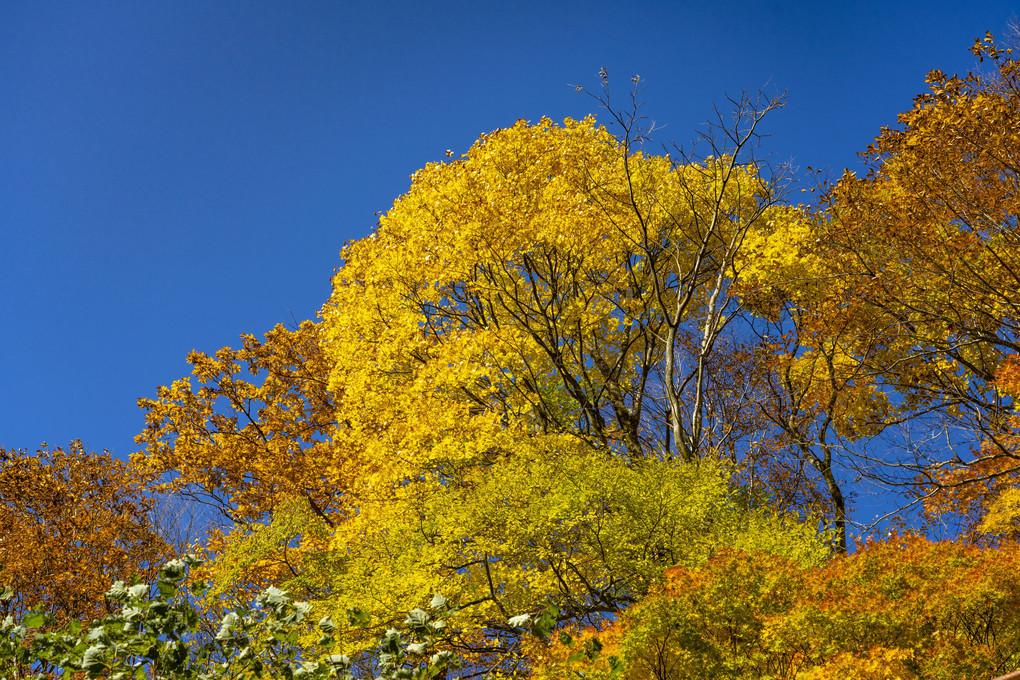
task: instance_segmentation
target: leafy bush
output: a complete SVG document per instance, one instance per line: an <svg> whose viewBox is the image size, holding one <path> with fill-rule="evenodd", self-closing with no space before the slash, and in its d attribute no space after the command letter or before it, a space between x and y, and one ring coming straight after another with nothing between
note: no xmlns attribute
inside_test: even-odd
<svg viewBox="0 0 1020 680"><path fill-rule="evenodd" d="M196 602L205 592L205 583L188 581L189 570L201 563L193 555L163 565L154 584L116 582L104 595L116 611L86 627L74 620L59 628L40 632L49 617L35 611L16 621L9 615L0 625L0 677L39 680L80 677L120 680L158 678L162 680L220 680L224 678L277 678L311 680L330 678L354 680L356 671L352 658L337 651L334 622L326 617L313 626L309 618L312 606L292 599L287 592L270 586L249 606L226 613L215 636L202 633ZM445 622L439 617L450 610L447 600L437 593L427 610L412 609L404 623L406 630L389 629L381 638L374 664L378 680L425 680L461 663L453 652L438 649L446 634ZM299 635L314 627L320 634L317 644L309 648L298 644ZM348 614L350 625L366 627L369 617L353 609ZM0 596L8 600L15 594L6 587Z"/></svg>

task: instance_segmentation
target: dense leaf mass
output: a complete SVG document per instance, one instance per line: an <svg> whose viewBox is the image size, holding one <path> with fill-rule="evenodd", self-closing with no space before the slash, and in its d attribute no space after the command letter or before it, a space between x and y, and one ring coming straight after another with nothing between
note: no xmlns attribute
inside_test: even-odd
<svg viewBox="0 0 1020 680"><path fill-rule="evenodd" d="M66 448L44 449L29 455L27 451L0 450L0 581L17 595L0 603L0 614L20 615L33 608L46 612L56 624L72 620L87 622L107 613L101 597L114 579L129 579L132 575L151 576L173 553L167 533L154 523L152 496L144 491L141 477L129 466L107 454L91 454L77 441Z"/></svg>
<svg viewBox="0 0 1020 680"><path fill-rule="evenodd" d="M836 557L819 570L787 559L725 550L700 568L671 568L659 588L604 629L587 629L562 638L545 652L533 678L565 678L580 671L588 678L763 678L991 678L1015 667L1020 646L1020 554L1015 545L998 551L952 542L935 543L915 536L895 536L884 542L870 542L853 555ZM577 652L599 648L598 655Z"/></svg>

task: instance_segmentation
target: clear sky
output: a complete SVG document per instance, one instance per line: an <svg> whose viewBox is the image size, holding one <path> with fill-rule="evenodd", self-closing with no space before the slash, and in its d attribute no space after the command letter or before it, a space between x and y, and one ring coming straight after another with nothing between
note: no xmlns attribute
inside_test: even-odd
<svg viewBox="0 0 1020 680"><path fill-rule="evenodd" d="M213 352L246 332L263 333L274 325L313 317L327 296L342 243L367 235L394 198L407 189L411 172L451 150L464 153L478 134L524 119L577 117L597 112L592 100L574 91L573 84L598 89L597 71L606 66L616 93L625 94L631 74L641 74L646 112L662 127L656 139L686 141L726 94L766 86L788 91L788 107L766 123L775 157L839 173L923 88L928 69L964 73L976 66L968 47L987 30L1002 34L1014 13L1015 1L945 2L494 2L94 1L5 0L0 12L0 446L28 448L80 438L91 448L127 455L143 422L135 400L188 373L184 357L192 348Z"/></svg>

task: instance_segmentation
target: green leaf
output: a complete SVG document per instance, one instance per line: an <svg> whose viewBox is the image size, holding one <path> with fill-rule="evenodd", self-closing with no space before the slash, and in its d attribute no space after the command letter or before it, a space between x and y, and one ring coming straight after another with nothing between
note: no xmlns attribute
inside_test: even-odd
<svg viewBox="0 0 1020 680"><path fill-rule="evenodd" d="M222 642L234 640L236 637L234 630L235 625L238 623L239 618L237 614L233 612L230 612L224 617L219 630L214 639L217 641Z"/></svg>
<svg viewBox="0 0 1020 680"><path fill-rule="evenodd" d="M407 646L406 649L407 653L412 654L419 656L422 656L429 652L430 644L423 642L418 643L414 643Z"/></svg>
<svg viewBox="0 0 1020 680"><path fill-rule="evenodd" d="M184 560L177 559L166 563L159 572L158 579L176 583L183 579L186 573L186 565Z"/></svg>
<svg viewBox="0 0 1020 680"><path fill-rule="evenodd" d="M355 607L347 610L347 615L348 621L351 626L362 628L366 627L369 623L371 618L368 612Z"/></svg>
<svg viewBox="0 0 1020 680"><path fill-rule="evenodd" d="M318 627L323 633L330 634L334 633L336 630L335 624L330 617L324 617L317 623Z"/></svg>
<svg viewBox="0 0 1020 680"><path fill-rule="evenodd" d="M543 640L547 638L549 634L555 626L558 620L559 610L555 605L549 605L542 612L536 620L532 623L531 630L533 634Z"/></svg>
<svg viewBox="0 0 1020 680"><path fill-rule="evenodd" d="M93 673L105 669L106 667L105 659L103 657L103 648L98 646L94 646L87 649L83 656L81 669Z"/></svg>
<svg viewBox="0 0 1020 680"><path fill-rule="evenodd" d="M46 616L39 612L31 612L25 616L22 623L26 628L33 629L41 627L46 622Z"/></svg>
<svg viewBox="0 0 1020 680"><path fill-rule="evenodd" d="M272 606L277 605L286 604L290 602L287 592L279 589L274 586L270 586L256 599L260 604Z"/></svg>
<svg viewBox="0 0 1020 680"><path fill-rule="evenodd" d="M584 651L579 651L570 655L567 659L567 663L570 664L575 663L582 660L582 659L586 658Z"/></svg>
<svg viewBox="0 0 1020 680"><path fill-rule="evenodd" d="M327 657L327 661L334 666L345 669L351 667L351 660L349 656L340 654L335 654Z"/></svg>
<svg viewBox="0 0 1020 680"><path fill-rule="evenodd" d="M149 585L142 583L131 586L131 587L127 589L127 593L131 598L142 599L149 593Z"/></svg>
<svg viewBox="0 0 1020 680"><path fill-rule="evenodd" d="M390 628L385 633L380 645L381 648L392 654L398 654L400 651L402 637L400 631Z"/></svg>
<svg viewBox="0 0 1020 680"><path fill-rule="evenodd" d="M428 625L429 615L424 611L420 609L414 609L409 612L404 622L405 626L418 635L424 635L430 632Z"/></svg>
<svg viewBox="0 0 1020 680"><path fill-rule="evenodd" d="M116 580L105 594L107 598L113 601L121 601L128 596L128 590L124 582L120 580Z"/></svg>

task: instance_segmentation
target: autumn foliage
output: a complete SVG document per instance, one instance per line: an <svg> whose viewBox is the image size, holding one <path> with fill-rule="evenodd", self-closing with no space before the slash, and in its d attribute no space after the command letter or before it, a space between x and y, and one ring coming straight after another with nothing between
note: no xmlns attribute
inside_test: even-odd
<svg viewBox="0 0 1020 680"><path fill-rule="evenodd" d="M562 637L541 654L534 678L559 678L581 670L587 678L819 678L990 678L1010 670L1016 664L1020 633L1020 550L1013 544L994 550L952 542L932 542L917 536L893 536L887 540L868 542L854 554L835 557L823 566L807 567L785 558L725 550L700 568L670 568L661 587L606 627L583 629Z"/></svg>
<svg viewBox="0 0 1020 680"><path fill-rule="evenodd" d="M1013 531L1003 513L1015 491L1018 454L1014 373L1020 327L1016 292L1020 284L1020 243L1017 232L1020 137L1016 123L1020 108L1020 74L1016 61L989 38L977 42L972 52L995 69L992 73L950 77L936 70L928 75L929 91L916 98L914 108L900 116L900 128L884 130L865 154L873 164L868 177L845 176L830 192L823 243L850 287L843 294L846 310L863 309L855 332L870 339L866 351L856 352L860 370L895 396L897 419L915 424L911 439L922 440L924 430L942 432L942 440L957 450L947 455L944 445L919 442L912 448L912 459L901 459L925 485L932 513L958 512L972 528L993 505L1001 518L984 528L998 534Z"/></svg>
<svg viewBox="0 0 1020 680"><path fill-rule="evenodd" d="M102 596L114 580L138 576L151 577L174 552L166 533L153 523L153 502L135 469L107 454L91 454L77 441L67 448L43 449L32 454L24 451L0 450L0 583L14 590L16 596L0 605L2 614L19 614L36 607L52 616L56 624L72 620L88 622L107 613Z"/></svg>
<svg viewBox="0 0 1020 680"><path fill-rule="evenodd" d="M747 431L723 415L737 410L747 397L727 391L726 359L734 346L729 315L740 307L733 286L752 265L737 258L742 239L793 213L776 208L776 189L739 155L715 156L683 164L632 150L592 120L516 124L483 137L458 161L432 164L420 172L371 237L348 245L321 322L289 331L278 327L261 341L246 335L242 349L190 356L194 374L143 402L149 425L139 440L147 449L135 461L155 473L171 474L166 488L199 494L223 509L238 526L220 541L211 573L225 592L237 587L254 573L283 575L332 616L354 605L388 620L438 590L459 603L457 648L479 662L506 669L522 663L519 633L505 623L511 615L557 603L564 620L588 620L617 613L644 595L669 565L701 563L721 543L819 561L827 549L812 524L768 509L734 482L738 467L718 460ZM746 102L744 119L753 126L774 102ZM354 649L373 639L351 630Z"/></svg>
<svg viewBox="0 0 1020 680"><path fill-rule="evenodd" d="M101 616L108 581L157 567L169 549L151 523L152 492L202 502L221 518L197 548L208 557L189 599L175 601L194 641L174 647L179 667L215 663L200 626L223 613L220 643L244 626L246 647L297 677L355 677L378 668L399 677L450 677L461 658L465 676L557 678L985 678L1020 666L1020 470L1019 201L1020 65L988 37L973 48L995 71L958 77L931 72L926 93L866 150L867 174L845 173L814 206L792 205L785 193L792 179L757 155L758 127L783 101L745 95L703 135L699 148L649 154L639 112L606 108L616 135L594 119L523 122L483 135L464 155L421 168L369 237L346 244L319 320L242 337L240 348L189 354L192 374L139 401L147 421L130 465L82 451L0 452L0 545L1 579L18 591L8 610L40 605L60 620ZM956 539L936 542L906 531L853 544L854 494L862 483L878 484L923 531L957 527ZM277 615L266 629L224 613L254 599ZM116 589L126 617L156 605ZM126 661L107 647L96 647L102 673ZM24 655L28 638L11 623L12 653ZM402 622L421 640L407 647L396 629ZM97 565L84 576L73 565Z"/></svg>

